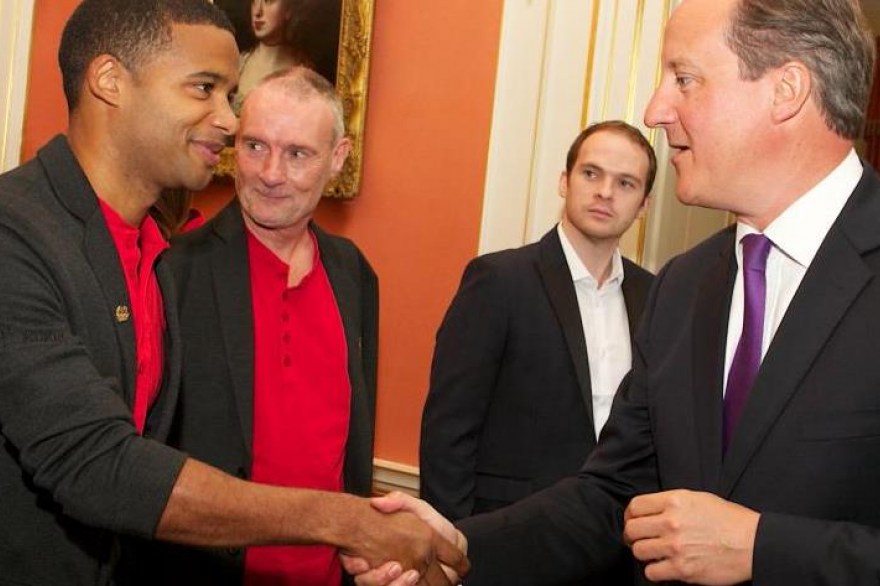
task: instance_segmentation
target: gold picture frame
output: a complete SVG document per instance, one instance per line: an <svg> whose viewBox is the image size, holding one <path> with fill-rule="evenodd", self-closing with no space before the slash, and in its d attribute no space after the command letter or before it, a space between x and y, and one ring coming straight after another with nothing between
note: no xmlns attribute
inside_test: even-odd
<svg viewBox="0 0 880 586"><path fill-rule="evenodd" d="M339 176L329 184L325 192L325 197L347 199L356 196L359 191L363 164L363 146L374 4L374 0L341 0L335 79L335 85L343 103L346 129L346 135L352 140L352 149ZM249 12L243 17L242 7L250 5L251 0L214 0L215 4L227 12L236 28L250 27ZM223 151L222 159L214 174L220 177L234 177L235 165L232 147ZM311 7L323 5L327 0L291 0L296 7L298 2ZM241 49L244 42L236 35ZM251 33L249 29L240 36ZM247 18L246 22L242 23L243 18Z"/></svg>

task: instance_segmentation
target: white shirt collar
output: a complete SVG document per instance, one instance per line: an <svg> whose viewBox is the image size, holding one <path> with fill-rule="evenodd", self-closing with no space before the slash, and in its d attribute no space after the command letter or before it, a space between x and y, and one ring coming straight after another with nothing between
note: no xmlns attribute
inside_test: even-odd
<svg viewBox="0 0 880 586"><path fill-rule="evenodd" d="M564 231L561 222L557 226L557 231L566 260L574 283L585 279L596 284L596 280L584 265ZM611 272L605 283L607 285L622 284L624 278L622 258L618 247L613 252L612 261Z"/></svg>
<svg viewBox="0 0 880 586"><path fill-rule="evenodd" d="M854 150L851 150L841 163L822 180L793 203L764 230L764 234L773 242L775 248L805 268L809 267L825 237L863 175L863 169L860 161ZM746 235L756 231L743 223L737 223L737 243ZM740 259L741 252L737 246L737 258Z"/></svg>

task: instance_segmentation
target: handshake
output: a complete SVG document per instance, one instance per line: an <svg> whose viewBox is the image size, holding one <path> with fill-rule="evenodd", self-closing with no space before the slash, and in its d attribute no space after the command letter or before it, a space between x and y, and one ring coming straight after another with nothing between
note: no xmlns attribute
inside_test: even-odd
<svg viewBox="0 0 880 586"><path fill-rule="evenodd" d="M381 516L374 520L365 517L354 532L349 546L340 548L340 558L346 571L354 576L358 586L411 586L415 585L442 586L458 584L469 569L469 562L466 556L467 541L463 534L425 502L400 492L393 492L385 496L371 499L373 513Z"/></svg>

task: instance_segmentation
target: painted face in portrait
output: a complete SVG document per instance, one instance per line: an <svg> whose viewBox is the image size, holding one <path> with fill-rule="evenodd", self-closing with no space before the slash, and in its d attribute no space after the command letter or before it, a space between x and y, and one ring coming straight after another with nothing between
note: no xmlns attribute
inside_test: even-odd
<svg viewBox="0 0 880 586"><path fill-rule="evenodd" d="M254 35L259 42L270 45L282 44L285 40L285 31L291 16L291 8L288 0L251 0L251 16Z"/></svg>
<svg viewBox="0 0 880 586"><path fill-rule="evenodd" d="M119 135L127 137L119 144L130 145L122 156L123 164L137 170L135 175L153 184L144 186L151 190L174 188L201 189L209 182L227 138L235 132L237 122L229 104L230 95L238 80L237 66L238 54L234 38L230 33L212 26L175 24L172 29L172 42L132 72L125 71L121 79L123 90L120 106L117 110Z"/></svg>
<svg viewBox="0 0 880 586"><path fill-rule="evenodd" d="M576 161L569 173L563 172L560 178L559 193L565 200L564 219L587 239L596 242L606 240L617 240L646 209L649 202L645 192L649 165L648 158L643 149L621 133L609 130L600 130L586 138L580 147Z"/></svg>
<svg viewBox="0 0 880 586"><path fill-rule="evenodd" d="M293 95L271 83L254 89L244 104L241 117L241 125L236 141L236 188L246 223L257 230L277 230L300 227L309 221L329 181L339 173L350 149L349 139L334 137L334 116L331 108L325 100L315 95Z"/></svg>

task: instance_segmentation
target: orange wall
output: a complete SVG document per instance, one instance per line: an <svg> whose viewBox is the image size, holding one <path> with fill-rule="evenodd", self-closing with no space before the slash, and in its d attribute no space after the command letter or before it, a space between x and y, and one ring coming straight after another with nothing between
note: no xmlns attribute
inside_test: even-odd
<svg viewBox="0 0 880 586"><path fill-rule="evenodd" d="M389 460L416 465L420 417L426 391L434 333L458 282L464 263L475 254L477 247L503 0L448 0L444 2L414 2L407 0L376 0L364 153L364 170L361 193L354 201L323 201L317 212L318 222L331 231L351 237L362 247L379 276L381 298L379 388L376 456ZM35 8L35 32L23 147L25 159L67 122L55 56L63 22L78 0L37 0ZM214 186L212 201L226 196L230 187Z"/></svg>

